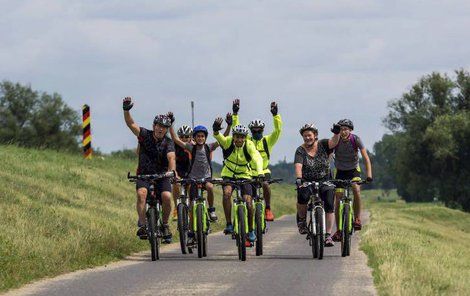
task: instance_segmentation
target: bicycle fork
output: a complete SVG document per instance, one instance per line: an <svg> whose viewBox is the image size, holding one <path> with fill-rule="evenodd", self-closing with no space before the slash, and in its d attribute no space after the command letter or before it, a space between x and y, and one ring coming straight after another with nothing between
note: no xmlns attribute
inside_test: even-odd
<svg viewBox="0 0 470 296"><path fill-rule="evenodd" d="M343 230L343 225L346 225L346 230L351 233L352 231L353 210L353 204L351 200L346 200L342 198L340 201L339 210L339 221L338 230L341 231ZM348 204L349 206L349 211L347 219L347 221L343 221L344 205ZM342 222L346 222L348 224L346 224Z"/></svg>

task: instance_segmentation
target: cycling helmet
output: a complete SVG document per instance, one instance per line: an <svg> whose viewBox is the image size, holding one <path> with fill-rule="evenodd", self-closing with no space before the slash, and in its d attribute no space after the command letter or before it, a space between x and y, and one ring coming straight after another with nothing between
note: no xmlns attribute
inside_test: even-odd
<svg viewBox="0 0 470 296"><path fill-rule="evenodd" d="M192 129L191 127L187 125L184 125L180 127L177 132L178 136L188 136L192 135Z"/></svg>
<svg viewBox="0 0 470 296"><path fill-rule="evenodd" d="M208 137L208 131L206 127L201 125L199 125L195 127L193 131L193 137L195 137L197 133L202 132L204 133L206 138Z"/></svg>
<svg viewBox="0 0 470 296"><path fill-rule="evenodd" d="M169 127L171 126L171 122L170 118L166 115L156 115L154 119L153 124L157 124L161 125L165 127Z"/></svg>
<svg viewBox="0 0 470 296"><path fill-rule="evenodd" d="M309 124L306 124L301 127L299 131L302 136L304 132L308 130L314 132L314 133L318 133L318 129L316 127L313 123Z"/></svg>
<svg viewBox="0 0 470 296"><path fill-rule="evenodd" d="M236 125L236 126L232 128L232 134L237 135L235 134L239 135L243 135L244 136L248 135L248 130L245 126L241 125Z"/></svg>
<svg viewBox="0 0 470 296"><path fill-rule="evenodd" d="M352 121L348 119L343 119L339 121L338 122L337 124L341 126L345 126L351 128L349 129L354 130L354 126Z"/></svg>
<svg viewBox="0 0 470 296"><path fill-rule="evenodd" d="M265 124L262 120L258 119L254 119L256 120L251 121L248 126L250 128L248 129L259 128L264 129L265 125Z"/></svg>

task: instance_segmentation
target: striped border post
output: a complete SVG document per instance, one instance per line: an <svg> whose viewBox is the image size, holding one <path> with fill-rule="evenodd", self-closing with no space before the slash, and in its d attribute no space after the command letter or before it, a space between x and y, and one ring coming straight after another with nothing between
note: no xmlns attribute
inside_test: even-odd
<svg viewBox="0 0 470 296"><path fill-rule="evenodd" d="M83 142L82 140L83 148L84 158L89 159L91 159L92 155L91 141L91 137L90 116L90 108L89 106L85 104L82 109L83 114L82 117L83 121L82 125L83 131Z"/></svg>

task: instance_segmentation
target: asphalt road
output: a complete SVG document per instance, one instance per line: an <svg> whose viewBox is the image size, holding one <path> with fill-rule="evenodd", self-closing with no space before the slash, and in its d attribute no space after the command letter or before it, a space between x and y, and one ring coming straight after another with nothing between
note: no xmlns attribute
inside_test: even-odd
<svg viewBox="0 0 470 296"><path fill-rule="evenodd" d="M239 262L234 240L220 233L211 234L209 238L207 258L199 259L196 254L181 255L178 243L164 247L161 252L161 260L151 263L149 252L140 253L129 257L125 260L102 267L72 273L55 278L41 281L12 292L6 295L65 295L69 296L90 295L245 295L375 295L371 271L367 266L365 254L358 250L359 235L354 235L351 257L341 258L339 242L335 247L325 249L324 260L312 259L311 249L305 237L298 234L293 216L287 216L272 223L265 238L264 256L256 257L254 248L248 249L246 262Z"/></svg>

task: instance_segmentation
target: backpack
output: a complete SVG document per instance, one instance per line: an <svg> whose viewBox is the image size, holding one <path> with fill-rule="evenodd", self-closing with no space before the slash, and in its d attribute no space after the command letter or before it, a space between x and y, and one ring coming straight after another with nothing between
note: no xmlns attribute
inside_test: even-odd
<svg viewBox="0 0 470 296"><path fill-rule="evenodd" d="M350 142L354 150L357 151L358 149L356 142L356 137L358 137L354 134L350 134L349 139ZM339 146L340 142L338 142L338 143L333 149L335 152L335 154L338 146ZM341 139L340 140L341 142Z"/></svg>
<svg viewBox="0 0 470 296"><path fill-rule="evenodd" d="M212 177L212 154L209 145L205 144L203 145L207 159L209 164L211 175ZM193 147L191 153L191 161L188 173L191 172L192 169L195 162L195 159L197 151L197 145L193 145Z"/></svg>
<svg viewBox="0 0 470 296"><path fill-rule="evenodd" d="M267 155L268 161L270 158L270 154L268 144L266 138L267 137L263 137L262 142L263 140L263 148Z"/></svg>

